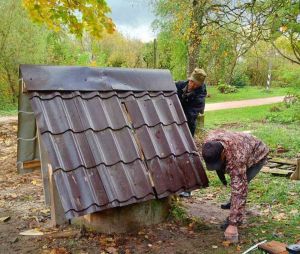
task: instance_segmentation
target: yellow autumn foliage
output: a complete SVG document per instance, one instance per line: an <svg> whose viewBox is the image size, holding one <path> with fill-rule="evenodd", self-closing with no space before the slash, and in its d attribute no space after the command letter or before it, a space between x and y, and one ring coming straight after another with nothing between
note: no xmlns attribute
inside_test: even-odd
<svg viewBox="0 0 300 254"><path fill-rule="evenodd" d="M72 34L76 35L78 37L82 37L85 31L96 38L101 38L105 32L112 33L115 31L115 26L112 20L107 15L111 11L105 0L83 0L79 1L75 0L22 0L23 4L33 21L47 25L52 30L56 32L65 29Z"/></svg>

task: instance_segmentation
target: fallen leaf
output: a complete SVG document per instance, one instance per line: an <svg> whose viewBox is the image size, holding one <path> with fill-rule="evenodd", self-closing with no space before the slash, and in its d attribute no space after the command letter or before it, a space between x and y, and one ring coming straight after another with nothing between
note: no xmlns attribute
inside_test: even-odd
<svg viewBox="0 0 300 254"><path fill-rule="evenodd" d="M237 245L236 249L237 251L241 251L241 246L239 245Z"/></svg>
<svg viewBox="0 0 300 254"><path fill-rule="evenodd" d="M222 244L224 247L229 247L231 243L230 241L223 241Z"/></svg>
<svg viewBox="0 0 300 254"><path fill-rule="evenodd" d="M219 247L215 245L212 245L213 250L214 249L217 249Z"/></svg>

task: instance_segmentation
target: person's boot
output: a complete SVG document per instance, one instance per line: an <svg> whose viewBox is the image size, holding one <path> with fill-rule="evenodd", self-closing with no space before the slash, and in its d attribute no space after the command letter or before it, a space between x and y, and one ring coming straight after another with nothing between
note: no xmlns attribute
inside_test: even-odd
<svg viewBox="0 0 300 254"><path fill-rule="evenodd" d="M226 220L221 224L220 228L225 231L229 225L229 221L227 217Z"/></svg>
<svg viewBox="0 0 300 254"><path fill-rule="evenodd" d="M231 208L231 202L229 202L225 204L221 204L221 209L228 210Z"/></svg>

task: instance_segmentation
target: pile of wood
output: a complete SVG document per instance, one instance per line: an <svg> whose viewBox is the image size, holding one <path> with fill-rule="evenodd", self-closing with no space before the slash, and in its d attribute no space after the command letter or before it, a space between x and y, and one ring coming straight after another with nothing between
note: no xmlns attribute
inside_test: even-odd
<svg viewBox="0 0 300 254"><path fill-rule="evenodd" d="M278 175L290 177L294 180L300 180L300 159L292 160L283 159L279 158L269 158L268 163L264 168L263 166L262 172L266 173L270 173L274 175Z"/></svg>

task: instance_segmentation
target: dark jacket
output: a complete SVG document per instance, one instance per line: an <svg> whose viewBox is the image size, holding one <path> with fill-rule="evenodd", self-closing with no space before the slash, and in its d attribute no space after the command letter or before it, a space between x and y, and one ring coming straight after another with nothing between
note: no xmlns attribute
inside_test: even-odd
<svg viewBox="0 0 300 254"><path fill-rule="evenodd" d="M194 136L195 131L196 127L196 120L199 113L203 114L204 113L205 103L205 98L207 94L206 87L206 85L204 84L190 93L188 94L185 93L186 88L188 84L188 81L177 81L176 84L178 95L180 101L187 119L190 130L193 136Z"/></svg>

